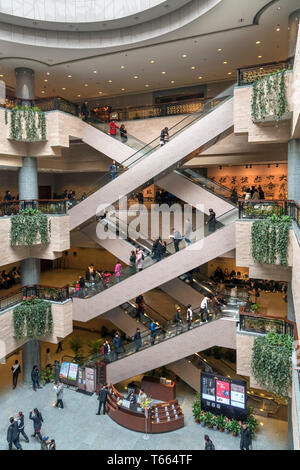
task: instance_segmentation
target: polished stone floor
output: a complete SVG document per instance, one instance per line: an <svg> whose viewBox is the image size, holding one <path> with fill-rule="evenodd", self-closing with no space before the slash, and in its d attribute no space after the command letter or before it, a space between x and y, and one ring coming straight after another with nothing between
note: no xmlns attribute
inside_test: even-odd
<svg viewBox="0 0 300 470"><path fill-rule="evenodd" d="M68 389L64 389L64 400L65 408L61 410L53 407L55 395L52 385L48 385L34 393L30 386L21 385L15 390L3 390L0 395L0 449L7 449L6 436L9 416L15 415L17 411L22 410L25 415L25 430L29 436L32 431L32 424L28 417L29 411L36 407L41 411L44 419L42 434L56 440L58 450L99 450L103 449L116 450L203 450L204 434L208 433L213 441L217 450L239 450L239 438L223 433L206 429L195 423L192 416L192 404L195 393L181 381L177 388L177 396L185 416L185 427L174 432L150 436L149 440L144 440L143 434L130 431L118 425L107 416L96 416L97 404L96 396L89 397ZM258 450L287 450L287 422L258 417L260 422L259 433L253 443L253 449ZM39 450L41 444L36 440L30 437L30 444L20 441L24 449L34 449Z"/></svg>

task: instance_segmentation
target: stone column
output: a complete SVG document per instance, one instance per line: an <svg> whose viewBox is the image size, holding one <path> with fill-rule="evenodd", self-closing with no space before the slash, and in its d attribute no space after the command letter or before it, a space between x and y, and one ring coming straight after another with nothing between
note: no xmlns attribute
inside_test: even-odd
<svg viewBox="0 0 300 470"><path fill-rule="evenodd" d="M297 10L290 14L289 19L289 44L288 57L294 57L295 55L296 46L297 42L299 28L300 20L300 9Z"/></svg>
<svg viewBox="0 0 300 470"><path fill-rule="evenodd" d="M22 162L22 166L19 171L19 200L29 200L38 199L38 184L37 159L32 157L23 157ZM16 79L16 95L20 104L24 106L31 106L35 97L34 88L34 71L27 68L20 67L15 69ZM40 342L37 340L29 340L23 347L23 377L25 383L31 383L31 371L34 364L40 367ZM40 259L29 258L21 262L21 280L22 286L40 284Z"/></svg>
<svg viewBox="0 0 300 470"><path fill-rule="evenodd" d="M300 183L299 185L300 177L300 139L293 139L288 142L288 199L297 201L299 204L300 200Z"/></svg>

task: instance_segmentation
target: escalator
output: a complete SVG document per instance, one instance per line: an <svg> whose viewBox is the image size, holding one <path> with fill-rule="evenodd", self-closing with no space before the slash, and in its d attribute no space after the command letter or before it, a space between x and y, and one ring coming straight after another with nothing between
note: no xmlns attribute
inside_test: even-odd
<svg viewBox="0 0 300 470"><path fill-rule="evenodd" d="M132 192L143 185L147 185L166 171L170 171L187 161L195 150L199 149L233 127L233 87L231 87L207 103L200 111L188 116L174 126L169 130L170 140L168 144L161 147L159 137L122 161L123 167L117 178L113 179L110 173L104 175L94 187L90 188L87 197L69 210L71 231L93 217L96 213L114 203L121 197ZM105 155L110 156L108 147ZM100 132L93 127L88 126L96 132ZM113 138L106 136L109 140L113 140Z"/></svg>
<svg viewBox="0 0 300 470"><path fill-rule="evenodd" d="M185 242L181 242L180 250L175 253L173 244L169 246L165 256L161 261L157 262L149 256L145 259L144 269L137 273L130 267L124 269L121 276L121 283L112 275L109 287L105 289L102 284L96 285L88 292L88 298L84 299L74 298L73 307L73 319L79 321L87 321L120 305L128 300L128 298L133 298L146 291L148 291L162 285L199 266L235 248L235 221L237 216L236 209L233 209L227 213L222 215L219 219L219 223L215 232L211 233L207 232L205 227L205 232L198 231L192 233L191 238L192 244L188 247L183 246Z"/></svg>

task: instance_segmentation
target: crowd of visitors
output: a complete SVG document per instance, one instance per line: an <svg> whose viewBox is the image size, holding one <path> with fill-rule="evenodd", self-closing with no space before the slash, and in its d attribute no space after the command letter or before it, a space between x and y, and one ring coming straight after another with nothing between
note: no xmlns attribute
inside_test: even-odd
<svg viewBox="0 0 300 470"><path fill-rule="evenodd" d="M18 269L15 265L13 268L8 271L6 270L2 270L0 276L0 289L8 289L17 284L20 283L21 277L21 272L19 267Z"/></svg>

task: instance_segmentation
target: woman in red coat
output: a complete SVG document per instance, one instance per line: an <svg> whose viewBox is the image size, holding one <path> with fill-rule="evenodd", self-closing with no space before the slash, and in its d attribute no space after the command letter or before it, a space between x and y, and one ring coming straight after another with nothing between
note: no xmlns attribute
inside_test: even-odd
<svg viewBox="0 0 300 470"><path fill-rule="evenodd" d="M110 135L114 137L116 136L116 129L120 129L119 128L114 122L115 121L111 121L110 124Z"/></svg>

